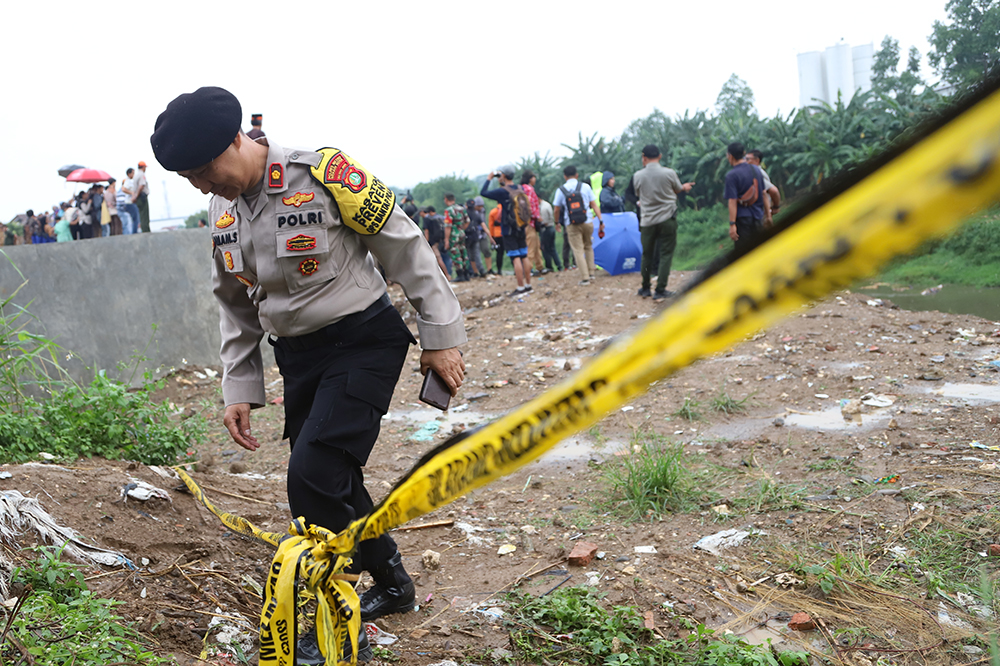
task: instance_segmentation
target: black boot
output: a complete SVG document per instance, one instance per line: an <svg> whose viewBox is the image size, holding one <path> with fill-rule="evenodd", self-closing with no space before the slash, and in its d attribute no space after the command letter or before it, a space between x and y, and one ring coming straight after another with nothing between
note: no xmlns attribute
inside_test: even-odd
<svg viewBox="0 0 1000 666"><path fill-rule="evenodd" d="M370 622L387 614L410 612L415 606L415 590L413 582L403 567L398 550L386 564L370 571L376 584L362 594L360 601L361 618L363 622Z"/></svg>
<svg viewBox="0 0 1000 666"><path fill-rule="evenodd" d="M326 664L326 660L319 649L316 628L312 627L298 639L296 650L296 666L312 666ZM373 660L373 651L370 645L363 624L360 629L358 640L358 663L365 663ZM348 637L343 648L343 661L350 661L350 645Z"/></svg>

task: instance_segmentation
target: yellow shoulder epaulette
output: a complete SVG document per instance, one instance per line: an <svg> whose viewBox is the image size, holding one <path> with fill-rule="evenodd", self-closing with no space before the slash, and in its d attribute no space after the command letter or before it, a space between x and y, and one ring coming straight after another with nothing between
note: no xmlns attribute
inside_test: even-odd
<svg viewBox="0 0 1000 666"><path fill-rule="evenodd" d="M380 180L365 170L355 161L338 149L332 148L322 148L317 151L323 156L318 166L310 168L312 176L330 192L339 210L342 223L360 234L373 235L379 232L388 219L395 205L395 193Z"/></svg>

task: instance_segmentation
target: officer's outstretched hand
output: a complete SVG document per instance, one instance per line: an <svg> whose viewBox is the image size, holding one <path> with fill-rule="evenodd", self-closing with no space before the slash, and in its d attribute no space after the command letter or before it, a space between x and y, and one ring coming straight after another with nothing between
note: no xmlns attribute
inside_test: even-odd
<svg viewBox="0 0 1000 666"><path fill-rule="evenodd" d="M421 374L426 374L428 368L432 369L443 379L450 389L452 396L456 395L464 380L465 365L461 353L457 347L440 350L422 350L420 365Z"/></svg>
<svg viewBox="0 0 1000 666"><path fill-rule="evenodd" d="M255 451L259 446L259 442L251 435L250 420L250 405L246 403L239 403L226 406L224 417L224 424L234 441L242 447L251 451Z"/></svg>

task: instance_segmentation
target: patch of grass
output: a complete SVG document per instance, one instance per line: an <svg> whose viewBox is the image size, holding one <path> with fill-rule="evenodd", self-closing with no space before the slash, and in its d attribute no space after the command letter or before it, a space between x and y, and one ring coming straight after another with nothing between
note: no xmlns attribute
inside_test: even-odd
<svg viewBox="0 0 1000 666"><path fill-rule="evenodd" d="M807 490L800 486L781 483L769 476L765 476L748 484L740 494L728 500L729 504L737 509L753 513L758 513L770 511L793 510L802 508L802 498L807 494Z"/></svg>
<svg viewBox="0 0 1000 666"><path fill-rule="evenodd" d="M605 444L609 438L602 433L600 426L596 425L591 427L588 433L594 442L594 448L600 450Z"/></svg>
<svg viewBox="0 0 1000 666"><path fill-rule="evenodd" d="M47 547L37 549L38 557L30 566L15 569L11 581L25 585L21 597L23 601L12 618L8 635L33 657L35 664L72 664L76 666L101 666L112 663L125 663L153 665L166 664L169 660L160 658L150 651L135 628L112 612L119 602L93 597L86 587L79 566L59 561L61 549ZM21 663L22 653L8 640L0 644L0 663Z"/></svg>
<svg viewBox="0 0 1000 666"><path fill-rule="evenodd" d="M747 402L751 396L747 396L739 400L735 399L723 390L721 390L711 401L710 406L713 411L722 413L729 415L740 413L741 414L747 411Z"/></svg>
<svg viewBox="0 0 1000 666"><path fill-rule="evenodd" d="M790 652L775 655L770 649L750 645L732 636L717 636L700 624L688 638L673 640L655 640L651 631L645 629L642 618L634 608L615 606L607 608L601 596L591 588L563 588L551 595L537 598L514 594L508 597L511 637L517 663L547 664L556 663L573 663L591 666L700 666L705 665L732 666L803 666L808 663L806 654ZM676 617L678 624L687 625L686 618Z"/></svg>
<svg viewBox="0 0 1000 666"><path fill-rule="evenodd" d="M698 488L697 478L685 464L685 455L681 444L673 444L658 436L648 435L635 438L628 454L608 461L604 467L604 479L609 487L610 500L617 512L631 519L651 518L666 513L688 510L697 505L704 495Z"/></svg>
<svg viewBox="0 0 1000 666"><path fill-rule="evenodd" d="M685 397L683 405L676 411L672 415L691 421L695 421L702 420L703 416L702 407L702 402L693 400L689 397Z"/></svg>
<svg viewBox="0 0 1000 666"><path fill-rule="evenodd" d="M908 533L905 544L909 552L900 559L911 564L924 576L914 578L914 582L924 584L929 598L936 594L950 598L959 593L966 594L976 598L979 603L991 608L995 615L1000 614L1000 565L997 558L984 558L979 555L1000 531L1000 509L994 508L979 515L971 517L952 527L941 526L936 528L932 526L923 531Z"/></svg>

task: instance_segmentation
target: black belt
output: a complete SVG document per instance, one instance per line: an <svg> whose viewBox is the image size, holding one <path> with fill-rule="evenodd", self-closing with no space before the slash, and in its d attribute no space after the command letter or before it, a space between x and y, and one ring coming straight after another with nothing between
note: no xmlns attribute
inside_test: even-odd
<svg viewBox="0 0 1000 666"><path fill-rule="evenodd" d="M393 305L387 293L383 293L379 299L362 311L350 314L336 322L318 330L301 336L282 337L268 341L273 345L282 345L293 351L302 351L321 346L332 345L339 345L343 340L347 332L363 324Z"/></svg>

